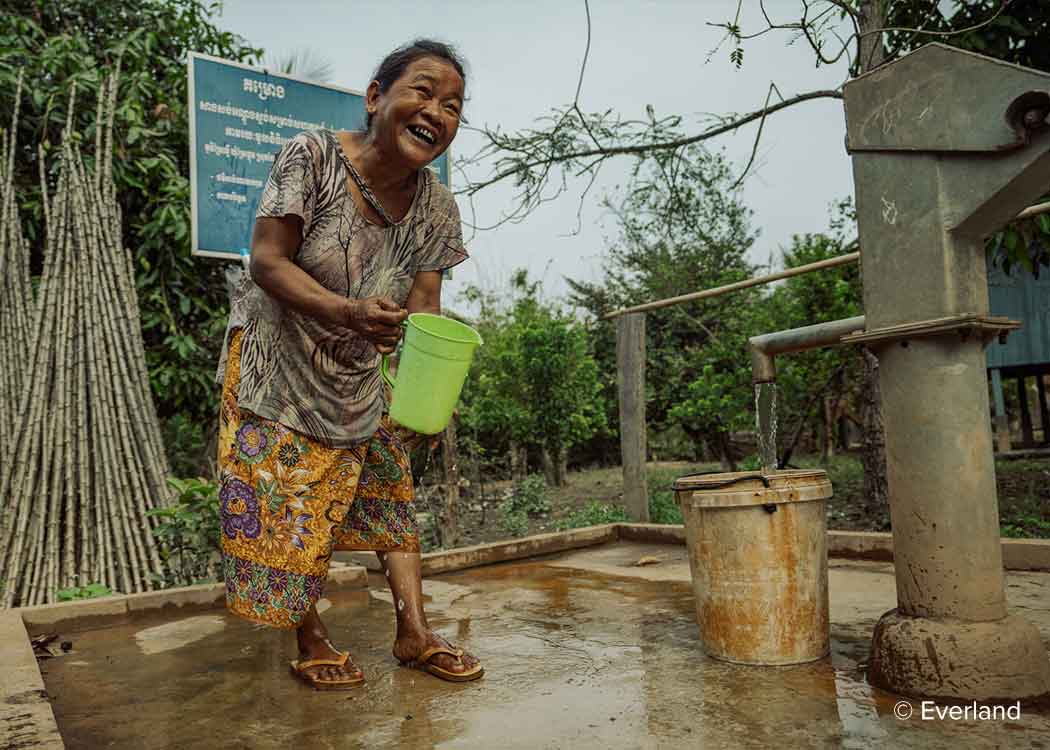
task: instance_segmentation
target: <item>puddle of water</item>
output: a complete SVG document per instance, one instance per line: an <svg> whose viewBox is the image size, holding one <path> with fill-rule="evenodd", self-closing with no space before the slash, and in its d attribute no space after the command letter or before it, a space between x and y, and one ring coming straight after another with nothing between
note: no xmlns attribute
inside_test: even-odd
<svg viewBox="0 0 1050 750"><path fill-rule="evenodd" d="M534 561L473 569L424 581L430 625L482 659L487 674L480 682L455 685L397 666L390 654L395 614L385 591L334 596L325 619L335 643L351 650L369 682L352 693L315 693L287 676L295 641L289 633L260 629L224 614L209 617L91 631L78 636L77 653L89 666L49 662L45 680L69 748L119 747L184 748L223 745L275 750L289 746L441 748L661 748L665 747L804 748L943 748L1035 747L1029 742L1050 732L1050 713L1026 713L1015 728L900 721L893 716L895 697L868 687L858 665L867 655L867 637L852 637L853 620L834 625L832 657L812 664L777 668L748 667L718 662L704 655L698 637L690 583L634 580ZM142 633L150 643L170 646L143 659ZM594 564L610 564L608 551L595 550ZM622 559L636 559L640 553L632 548ZM226 625L201 637L218 620Z"/></svg>
<svg viewBox="0 0 1050 750"><path fill-rule="evenodd" d="M225 616L219 615L203 615L183 619L140 630L134 634L134 638L143 654L148 655L174 650L221 632L226 626Z"/></svg>

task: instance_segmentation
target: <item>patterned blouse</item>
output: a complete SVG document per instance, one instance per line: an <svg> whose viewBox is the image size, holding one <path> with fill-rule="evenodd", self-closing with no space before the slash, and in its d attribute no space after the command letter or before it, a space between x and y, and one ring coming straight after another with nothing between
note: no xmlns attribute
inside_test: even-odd
<svg viewBox="0 0 1050 750"><path fill-rule="evenodd" d="M421 170L414 200L404 219L390 226L375 225L360 212L348 189L348 162L335 133L323 130L299 133L284 146L275 159L257 211L257 217L301 216L304 237L294 262L326 288L350 299L386 295L404 307L416 272L444 270L466 260L459 213L452 194L429 169ZM246 292L233 298L228 332L243 327L238 407L279 423L332 447L346 448L372 437L386 408L376 348L349 328L334 327L285 307L248 280Z"/></svg>

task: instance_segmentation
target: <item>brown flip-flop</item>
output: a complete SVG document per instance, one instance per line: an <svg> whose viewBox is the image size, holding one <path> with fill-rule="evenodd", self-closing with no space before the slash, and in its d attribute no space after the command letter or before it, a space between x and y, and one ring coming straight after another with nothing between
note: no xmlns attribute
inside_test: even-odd
<svg viewBox="0 0 1050 750"><path fill-rule="evenodd" d="M292 674L312 687L317 690L347 690L362 685L365 681L364 676L350 678L339 680L322 679L306 673L304 670L319 666L331 666L344 667L348 662L353 663L349 652L339 652L339 658L320 658L301 661L295 660L290 662Z"/></svg>
<svg viewBox="0 0 1050 750"><path fill-rule="evenodd" d="M481 664L476 665L473 669L463 672L451 672L429 662L436 655L445 654L461 660L464 653L462 649L454 649L443 646L435 646L427 649L415 659L400 662L402 666L422 671L447 681L454 682L466 682L478 679L485 673Z"/></svg>

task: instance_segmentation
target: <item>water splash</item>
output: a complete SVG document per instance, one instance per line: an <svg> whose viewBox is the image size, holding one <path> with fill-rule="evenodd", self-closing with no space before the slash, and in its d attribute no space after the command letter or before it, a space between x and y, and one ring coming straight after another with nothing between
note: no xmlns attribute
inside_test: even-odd
<svg viewBox="0 0 1050 750"><path fill-rule="evenodd" d="M425 510L430 516L431 521L429 534L433 542L440 542L440 532L437 525L442 509L435 506L436 500L440 505L440 498L435 497L438 493L436 492L437 486L433 484L428 485L427 481L436 448L435 441L427 440L424 465L419 477L418 485L415 493L416 507L417 511ZM422 528L419 529L421 543L424 532Z"/></svg>
<svg viewBox="0 0 1050 750"><path fill-rule="evenodd" d="M774 381L767 383L758 383L754 384L757 433L763 472L770 473L777 470L777 385Z"/></svg>

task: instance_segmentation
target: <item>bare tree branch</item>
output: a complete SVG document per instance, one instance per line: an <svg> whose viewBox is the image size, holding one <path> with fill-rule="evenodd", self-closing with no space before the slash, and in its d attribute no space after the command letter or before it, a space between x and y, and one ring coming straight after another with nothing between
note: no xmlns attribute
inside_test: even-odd
<svg viewBox="0 0 1050 750"><path fill-rule="evenodd" d="M749 159L743 170L737 180L733 183L732 188L734 189L742 183L753 164L755 160L762 135L767 115L763 114L758 129ZM774 92L781 95L775 84L771 82L766 98L763 110L768 110L770 100Z"/></svg>
<svg viewBox="0 0 1050 750"><path fill-rule="evenodd" d="M492 185L512 179L514 187L513 209L487 228L471 222L474 231L520 221L534 209L566 193L568 177L588 179L577 213L577 232L582 223L583 199L594 186L598 171L611 158L624 155L655 162L674 199L679 168L697 155L689 148L757 121L758 127L749 157L733 188L739 187L754 167L768 116L787 108L818 98L842 99L841 88L808 92L784 99L775 83L771 82L762 108L752 112L723 116L709 115L700 132L685 136L678 116L658 118L647 106L648 119L630 121L611 111L585 113L580 104L593 35L589 0L584 0L587 36L574 97L570 106L556 108L535 127L512 133L489 127L471 128L483 137L483 145L474 155L459 159L458 166L465 176L464 166L492 165L488 177L468 180L457 192L471 197ZM980 29L1000 16L1012 0L1000 0L998 9L984 22L956 31L925 31L935 11L915 29L885 25L884 3L890 0L800 0L801 18L787 22L776 18L763 0L757 3L766 28L756 31L741 29L744 1L738 0L733 19L724 23L707 25L725 29L725 34L711 55L729 40L734 44L729 60L738 66L743 63L743 41L777 31L787 31L810 46L819 65L833 65L847 58L851 77L879 64L888 54L883 34L930 34L938 37L964 34Z"/></svg>
<svg viewBox="0 0 1050 750"><path fill-rule="evenodd" d="M997 19L1006 9L1010 5L1010 0L1000 0L1000 5L993 15L984 21L966 28L948 31L935 31L906 27L884 27L868 30L858 35L862 38L870 35L894 32L905 32L912 33L916 36L921 34L945 38L970 33L988 25Z"/></svg>
<svg viewBox="0 0 1050 750"><path fill-rule="evenodd" d="M695 135L667 140L586 149L582 148L558 151L555 143L545 155L538 155L545 144L534 143L537 136L554 136L558 133L533 132L515 144L509 139L500 137L498 133L485 133L491 138L491 145L497 148L521 153L524 160L502 170L487 180L470 184L460 192L472 195L487 187L511 177L521 176L537 167L549 168L553 164L571 162L597 156L640 155L673 150L699 143L737 129L749 123L806 101L825 98L842 99L842 92L838 90L818 90L797 95L772 105L725 122ZM533 149L524 148L524 143L533 140Z"/></svg>

